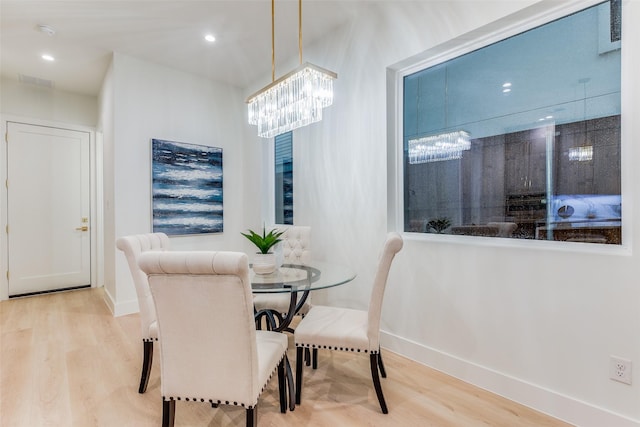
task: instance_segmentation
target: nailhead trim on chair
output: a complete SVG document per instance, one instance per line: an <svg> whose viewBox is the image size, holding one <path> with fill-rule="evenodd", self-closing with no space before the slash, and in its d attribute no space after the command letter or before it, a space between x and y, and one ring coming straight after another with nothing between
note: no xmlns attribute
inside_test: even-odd
<svg viewBox="0 0 640 427"><path fill-rule="evenodd" d="M218 400L210 399L206 400L203 398L197 399L199 398L186 398L183 400L187 401L200 402L207 402L211 404L218 404L216 405L224 404L228 405L232 404L236 406L245 407L252 410L253 406L247 406L243 403L234 402ZM181 401L182 399L181 397L169 397L163 396L163 401Z"/></svg>
<svg viewBox="0 0 640 427"><path fill-rule="evenodd" d="M143 342L152 342L156 341L157 343L158 339L159 338L143 338Z"/></svg>
<svg viewBox="0 0 640 427"><path fill-rule="evenodd" d="M220 404L231 405L231 404L237 406L245 407L249 409L253 409L253 406L246 406L245 403L242 403L226 401L210 399L199 398L185 398L184 397L184 401L203 402L207 402L211 404L215 404L220 405ZM183 400L181 397L172 397L174 396L169 397L163 396L163 401L179 401Z"/></svg>
<svg viewBox="0 0 640 427"><path fill-rule="evenodd" d="M323 346L313 344L295 343L296 347L303 347L315 349L321 349L338 350L342 351L361 352L365 353L376 354L380 351L370 351L366 349L340 347L323 345Z"/></svg>
<svg viewBox="0 0 640 427"><path fill-rule="evenodd" d="M196 402L198 401L203 402L207 401L211 404L221 404L239 406L249 409L253 409L255 406L248 406L244 403L226 401L200 398L199 399L194 397L195 398L185 398L184 401L192 401ZM275 368L267 379L266 383L262 386L260 394L264 391L268 384L270 379L277 370L277 367ZM170 397L163 396L163 401L174 401L172 400L180 401L183 399L180 397L168 396ZM283 361L286 353L280 359L279 363Z"/></svg>

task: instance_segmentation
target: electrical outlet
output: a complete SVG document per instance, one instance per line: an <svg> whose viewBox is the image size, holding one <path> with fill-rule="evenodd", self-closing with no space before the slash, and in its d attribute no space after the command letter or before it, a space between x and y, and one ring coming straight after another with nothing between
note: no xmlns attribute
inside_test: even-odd
<svg viewBox="0 0 640 427"><path fill-rule="evenodd" d="M610 379L631 385L632 364L631 360L626 359L611 355L610 358L610 370L609 368Z"/></svg>

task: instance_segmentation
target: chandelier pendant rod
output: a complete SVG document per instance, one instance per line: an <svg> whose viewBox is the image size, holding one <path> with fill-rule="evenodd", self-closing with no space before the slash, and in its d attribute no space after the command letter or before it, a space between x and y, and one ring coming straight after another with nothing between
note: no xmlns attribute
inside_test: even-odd
<svg viewBox="0 0 640 427"><path fill-rule="evenodd" d="M272 61L272 82L276 81L275 80L275 0L272 0L271 3L271 31L272 53L271 57Z"/></svg>
<svg viewBox="0 0 640 427"><path fill-rule="evenodd" d="M293 71L277 79L275 77L275 0L271 0L272 72L272 82L268 85L247 98L248 110L248 124L258 125L258 135L265 138L269 138L322 120L322 110L333 104L333 82L337 77L336 73L311 64L302 62L302 0L298 0L298 45L300 65Z"/></svg>
<svg viewBox="0 0 640 427"><path fill-rule="evenodd" d="M299 8L299 64L302 65L302 0L299 0L299 4L298 2Z"/></svg>

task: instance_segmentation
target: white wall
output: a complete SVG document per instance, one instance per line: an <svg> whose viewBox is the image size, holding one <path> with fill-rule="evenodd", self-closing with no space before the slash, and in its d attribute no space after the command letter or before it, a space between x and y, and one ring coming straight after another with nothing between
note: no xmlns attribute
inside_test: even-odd
<svg viewBox="0 0 640 427"><path fill-rule="evenodd" d="M39 119L53 122L95 127L98 115L96 97L66 92L34 85L21 83L16 80L3 78L0 82L2 95L0 97L0 113L15 115L31 119Z"/></svg>
<svg viewBox="0 0 640 427"><path fill-rule="evenodd" d="M547 245L499 244L471 238L460 241L406 238L405 246L392 268L383 314L384 345L431 366L581 426L640 426L640 374L634 373L631 386L609 380L609 355L619 355L640 364L640 285L637 278L638 255L632 251L631 242L639 238L632 203L640 191L630 165L640 154L632 142L640 138L636 107L640 91L631 74L640 66L639 32L629 24L640 19L640 3L628 1L624 3L623 147L623 181L626 249L610 251L563 249ZM373 2L369 14L361 14L348 26L334 32L317 45L305 47L305 60L337 72L336 101L326 111L322 122L294 131L294 183L295 223L313 226L313 250L319 257L353 266L358 272L357 280L314 298L314 303L324 300L332 304L361 308L367 306L375 261L387 229L387 129L386 68L412 56L487 25L499 30L568 2L488 1Z"/></svg>
<svg viewBox="0 0 640 427"><path fill-rule="evenodd" d="M114 127L115 103L114 98L115 92L113 87L114 81L113 60L105 75L98 99L99 109L99 119L96 130L102 135L101 169L102 173L101 203L102 223L102 264L104 275L105 299L112 312L115 312L116 281L115 276L115 251L115 215L113 202L114 186L115 179L114 174Z"/></svg>
<svg viewBox="0 0 640 427"><path fill-rule="evenodd" d="M245 213L243 162L244 102L240 90L161 66L116 53L112 63L113 134L108 139L105 132L105 151L113 151L113 164L105 164L105 176L114 176L112 189L105 188L105 205L113 209L113 215L105 215L105 229L113 234L105 235L105 247L115 252L114 265L109 265L110 259L106 257L105 271L115 270L113 281L105 284L116 315L137 311L136 295L124 255L115 248L115 238L124 235L151 232L151 184L150 155L151 139L155 138L223 148L224 233L170 238L173 249L216 250L242 250L244 244L239 233L245 225Z"/></svg>

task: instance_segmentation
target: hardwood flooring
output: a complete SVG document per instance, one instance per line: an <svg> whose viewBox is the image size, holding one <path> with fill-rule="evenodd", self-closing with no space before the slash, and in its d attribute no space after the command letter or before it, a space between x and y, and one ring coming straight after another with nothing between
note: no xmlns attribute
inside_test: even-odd
<svg viewBox="0 0 640 427"><path fill-rule="evenodd" d="M70 426L77 427L100 426L161 426L160 359L157 345L149 385L146 394L137 394L142 356L138 314L113 318L103 302L103 289L87 289L0 302L0 427ZM369 359L366 355L320 351L318 369L305 368L302 404L292 412L280 414L277 395L277 380L273 379L261 398L258 408L258 425L263 426L374 426L378 427L391 426L506 426L569 426L567 424L443 374L393 353L382 350L388 377L381 381L389 409L387 416L381 413L370 378ZM244 409L227 405L214 409L206 404L179 401L176 406L176 426L244 426ZM288 353L293 365L295 354L293 346Z"/></svg>

